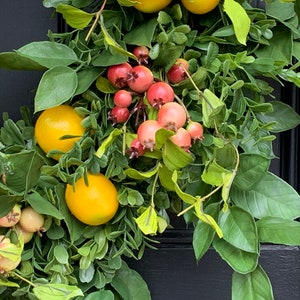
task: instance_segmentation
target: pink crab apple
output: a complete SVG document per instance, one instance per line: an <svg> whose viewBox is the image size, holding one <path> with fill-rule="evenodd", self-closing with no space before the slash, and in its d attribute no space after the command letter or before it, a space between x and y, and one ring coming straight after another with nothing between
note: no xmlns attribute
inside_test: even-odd
<svg viewBox="0 0 300 300"><path fill-rule="evenodd" d="M133 67L131 71L128 73L127 82L131 90L138 93L144 93L150 86L153 82L154 81L154 77L152 71L148 68L147 67L142 65L138 65L138 66Z"/></svg>
<svg viewBox="0 0 300 300"><path fill-rule="evenodd" d="M186 128L194 142L197 140L203 140L204 137L203 132L203 128L202 124L199 123L194 121L190 121L187 126Z"/></svg>
<svg viewBox="0 0 300 300"><path fill-rule="evenodd" d="M15 225L19 222L21 215L21 209L20 205L16 204L11 210L8 214L0 218L0 227L11 227Z"/></svg>
<svg viewBox="0 0 300 300"><path fill-rule="evenodd" d="M107 78L112 84L118 88L123 88L127 86L127 77L130 72L131 72L132 66L128 63L126 62L121 64L109 66L107 70Z"/></svg>
<svg viewBox="0 0 300 300"><path fill-rule="evenodd" d="M146 95L147 100L152 107L155 108L160 108L163 104L174 101L175 94L173 89L168 83L164 82L154 82L148 89Z"/></svg>
<svg viewBox="0 0 300 300"><path fill-rule="evenodd" d="M187 73L189 66L189 65L188 61L182 58L178 58L176 62L169 70L166 75L169 82L173 84L179 83L187 78Z"/></svg>
<svg viewBox="0 0 300 300"><path fill-rule="evenodd" d="M156 144L155 135L158 130L162 128L162 127L158 122L157 120L146 120L140 124L137 131L137 135L138 139L143 146L143 147L151 150L152 152L155 147Z"/></svg>
<svg viewBox="0 0 300 300"><path fill-rule="evenodd" d="M37 232L40 236L44 231L45 233L45 228L43 227L44 223L44 216L41 214L35 211L32 207L28 206L24 208L23 208L21 212L21 216L20 220L18 224L21 228L28 232Z"/></svg>
<svg viewBox="0 0 300 300"><path fill-rule="evenodd" d="M187 152L189 152L189 150L191 146L191 137L189 133L185 128L182 127L178 129L174 135L169 138L172 142Z"/></svg>

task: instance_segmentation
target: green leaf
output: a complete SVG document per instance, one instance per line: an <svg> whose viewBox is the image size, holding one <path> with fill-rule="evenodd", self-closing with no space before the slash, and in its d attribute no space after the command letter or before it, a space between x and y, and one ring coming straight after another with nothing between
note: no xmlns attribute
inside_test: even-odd
<svg viewBox="0 0 300 300"><path fill-rule="evenodd" d="M8 214L14 206L16 204L23 199L23 196L7 195L1 195L0 198L0 217L2 217Z"/></svg>
<svg viewBox="0 0 300 300"><path fill-rule="evenodd" d="M300 216L300 195L287 183L280 178L273 174L268 172L262 177L260 181L249 190L241 190L236 185L232 186L230 195L233 202L238 206L249 212L254 217L259 219L265 217L279 217L287 219L294 219Z"/></svg>
<svg viewBox="0 0 300 300"><path fill-rule="evenodd" d="M212 92L208 89L205 89L201 98L202 98L203 121L204 126L207 127L213 127L223 121L225 116L225 104Z"/></svg>
<svg viewBox="0 0 300 300"><path fill-rule="evenodd" d="M300 246L300 224L298 221L290 220L285 219L276 217L266 217L257 221L257 225L259 237L260 242L264 243L264 242L276 244L281 244L293 246Z"/></svg>
<svg viewBox="0 0 300 300"><path fill-rule="evenodd" d="M64 284L45 284L43 285L36 285L33 289L34 295L40 300L45 300L43 299L52 300L69 300L75 297L79 296L83 296L83 294L81 290L76 286L72 286Z"/></svg>
<svg viewBox="0 0 300 300"><path fill-rule="evenodd" d="M44 215L48 215L60 220L64 219L64 217L62 213L50 202L40 195L37 191L33 191L32 193L27 195L26 199L30 206L39 213Z"/></svg>
<svg viewBox="0 0 300 300"><path fill-rule="evenodd" d="M264 114L257 114L258 119L266 124L272 123L273 124L269 127L268 127L271 132L281 132L289 130L294 128L300 124L300 118L299 114L297 114L293 108L287 104L280 101L273 101L269 102L271 103L273 107L273 111L272 112L268 112Z"/></svg>
<svg viewBox="0 0 300 300"><path fill-rule="evenodd" d="M106 67L123 63L127 61L128 59L124 55L117 53L113 53L115 52L108 50L110 49L105 49L92 61L92 65L95 66Z"/></svg>
<svg viewBox="0 0 300 300"><path fill-rule="evenodd" d="M173 172L168 168L164 165L160 168L159 173L159 179L162 186L171 191L174 191L175 189L174 182L172 180L172 176Z"/></svg>
<svg viewBox="0 0 300 300"><path fill-rule="evenodd" d="M140 230L146 235L151 234L149 235L154 235L157 233L158 227L158 223L157 214L155 210L152 206L150 206L146 208L138 218L135 218L135 220Z"/></svg>
<svg viewBox="0 0 300 300"><path fill-rule="evenodd" d="M161 166L162 165L158 164L153 168L145 172L141 172L135 169L131 168L126 169L125 172L126 175L131 178L139 180L143 180L149 178L150 178L156 174L159 170Z"/></svg>
<svg viewBox="0 0 300 300"><path fill-rule="evenodd" d="M254 185L260 181L262 177L266 174L270 165L270 159L260 155L256 154L247 154L245 153L240 155L240 159L238 168L237 173L233 182L239 189L244 190L250 190Z"/></svg>
<svg viewBox="0 0 300 300"><path fill-rule="evenodd" d="M77 88L78 81L76 71L68 67L64 66L58 66L50 69L44 73L38 86L34 101L35 101L35 113L46 109L60 105L71 99L75 93Z"/></svg>
<svg viewBox="0 0 300 300"><path fill-rule="evenodd" d="M101 158L104 154L106 151L111 145L115 140L117 137L121 135L123 131L117 128L116 127L102 143L100 147L98 149L95 154L98 158Z"/></svg>
<svg viewBox="0 0 300 300"><path fill-rule="evenodd" d="M77 8L70 5L61 4L57 6L56 10L57 12L62 14L67 24L73 28L80 29L82 29L88 26L93 18L95 14L91 14Z"/></svg>
<svg viewBox="0 0 300 300"><path fill-rule="evenodd" d="M258 240L257 229L253 217L247 212L238 207L232 206L225 212L221 211L219 219L219 224L223 232L223 238L229 243L235 247L247 252L258 253Z"/></svg>
<svg viewBox="0 0 300 300"><path fill-rule="evenodd" d="M274 300L273 293L271 283L267 275L260 265L258 265L255 270L247 274L241 274L237 272L234 272L232 278L232 300L252 300L257 299L270 300Z"/></svg>
<svg viewBox="0 0 300 300"><path fill-rule="evenodd" d="M45 68L33 60L27 57L25 57L18 53L14 52L2 52L4 53L0 53L0 68L3 68L13 70L44 70Z"/></svg>
<svg viewBox="0 0 300 300"><path fill-rule="evenodd" d="M10 287L19 288L19 285L16 283L8 280L6 277L2 275L1 277L0 275L0 286Z"/></svg>
<svg viewBox="0 0 300 300"><path fill-rule="evenodd" d="M78 62L77 54L70 48L67 45L55 42L47 41L37 41L25 45L16 51L23 56L28 58L45 67L50 68L57 66L67 66L73 63Z"/></svg>
<svg viewBox="0 0 300 300"><path fill-rule="evenodd" d="M223 239L219 239L215 238L213 242L213 247L223 260L225 260L232 269L237 272L242 274L246 274L253 271L257 266L259 255L256 253L250 253L242 250L233 246Z"/></svg>
<svg viewBox="0 0 300 300"><path fill-rule="evenodd" d="M140 24L124 36L124 41L128 44L134 45L151 47L152 45L153 36L158 23L156 19L150 19Z"/></svg>
<svg viewBox="0 0 300 300"><path fill-rule="evenodd" d="M150 293L148 287L146 283L140 275L140 274L133 270L129 268L123 260L122 267L116 271L115 275L112 280L111 284L114 289L121 295L122 299L127 300L141 300L139 299L147 300L151 299Z"/></svg>
<svg viewBox="0 0 300 300"><path fill-rule="evenodd" d="M96 86L98 90L106 94L109 93L107 94L112 93L110 94L114 93L118 90L106 77L100 76L99 76L96 81Z"/></svg>
<svg viewBox="0 0 300 300"><path fill-rule="evenodd" d="M248 34L250 29L250 25L251 21L247 13L243 7L237 2L233 0L225 0L223 6L224 10L227 14L231 20L233 25L235 34L237 39L241 44L246 45L246 42Z"/></svg>
<svg viewBox="0 0 300 300"><path fill-rule="evenodd" d="M182 168L186 166L192 162L193 161L193 157L188 153L179 147L169 140L166 140L166 141L162 150L162 156L164 164L171 170L177 170Z"/></svg>
<svg viewBox="0 0 300 300"><path fill-rule="evenodd" d="M92 292L87 295L84 299L87 300L100 300L98 299L105 300L114 300L115 298L113 292L109 290L99 290L101 291Z"/></svg>

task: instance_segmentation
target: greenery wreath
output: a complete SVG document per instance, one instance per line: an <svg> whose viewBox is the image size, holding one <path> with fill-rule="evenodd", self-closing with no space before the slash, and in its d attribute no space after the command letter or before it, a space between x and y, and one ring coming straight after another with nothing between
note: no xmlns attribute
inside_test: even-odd
<svg viewBox="0 0 300 300"><path fill-rule="evenodd" d="M232 269L232 299L273 299L272 284L259 262L261 243L300 245L300 225L296 220L300 215L300 196L290 185L269 171L270 163L275 156L271 145L277 134L295 127L300 123L300 116L282 99L274 99L272 83L290 82L299 88L300 33L299 29L300 1L267 1L264 9L253 7L249 1L127 0L43 0L44 6L63 18L69 29L62 33L48 32L48 40L31 42L12 52L0 53L0 67L16 70L35 70L44 71L34 97L34 113L21 106L22 119L15 122L4 112L0 135L0 226L0 294L2 299L144 299L151 299L150 292L142 277L126 264L126 257L141 259L146 248L156 248L156 235L172 229L171 214L180 217L193 229L193 245L196 262L200 260L211 246Z"/></svg>

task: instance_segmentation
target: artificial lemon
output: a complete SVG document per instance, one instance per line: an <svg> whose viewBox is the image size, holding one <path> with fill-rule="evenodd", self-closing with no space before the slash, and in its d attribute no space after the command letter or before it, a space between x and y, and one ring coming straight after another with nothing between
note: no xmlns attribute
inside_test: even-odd
<svg viewBox="0 0 300 300"><path fill-rule="evenodd" d="M64 152L68 152L74 145L75 141L79 140L82 135L83 135L85 130L81 124L82 119L75 111L71 106L67 105L61 105L44 110L38 118L35 125L35 135L37 142L43 151L47 153L51 150L58 150ZM59 160L59 155L56 155L52 157ZM61 139L64 137L70 136L72 138Z"/></svg>
<svg viewBox="0 0 300 300"><path fill-rule="evenodd" d="M136 9L142 12L147 13L154 13L159 11L163 9L168 5L170 4L172 0L137 0L138 3L135 5L134 6Z"/></svg>
<svg viewBox="0 0 300 300"><path fill-rule="evenodd" d="M185 8L189 11L195 14L205 14L211 11L219 4L220 0L181 0L182 3Z"/></svg>
<svg viewBox="0 0 300 300"><path fill-rule="evenodd" d="M72 214L80 221L85 224L95 226L106 223L113 218L117 211L119 204L117 197L117 190L113 183L106 177L102 174L94 174L88 173L87 177L88 181L88 185L85 183L84 176L77 180L74 187L70 184L67 184L65 192L65 198L67 206Z"/></svg>

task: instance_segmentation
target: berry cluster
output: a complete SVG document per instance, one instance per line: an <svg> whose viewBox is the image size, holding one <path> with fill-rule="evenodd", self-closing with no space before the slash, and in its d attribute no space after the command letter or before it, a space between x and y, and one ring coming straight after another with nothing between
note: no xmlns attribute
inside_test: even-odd
<svg viewBox="0 0 300 300"><path fill-rule="evenodd" d="M138 65L132 65L126 62L121 64L110 66L107 71L107 79L119 90L113 95L114 106L111 110L108 118L112 120L114 124L126 122L133 113L148 106L157 111L155 118L149 118L145 115L143 121L137 125L137 137L131 142L130 149L131 157L143 155L147 149L153 151L156 145L155 138L156 132L162 128L175 132L169 139L175 144L188 152L193 141L199 140L203 140L203 128L201 124L190 120L186 109L179 99L175 94L171 84L176 84L187 78L188 63L185 59L179 58L166 74L166 81L159 80L155 78L149 66L149 51L147 47L139 46L133 50L133 54L137 57ZM132 111L128 108L132 105L135 95L139 100Z"/></svg>

